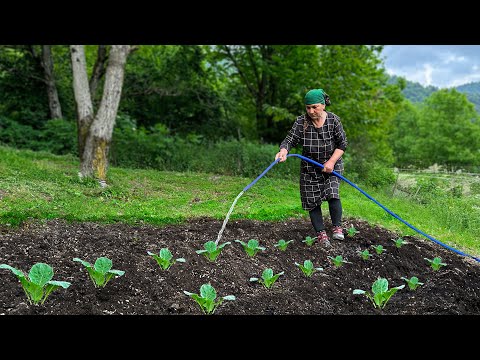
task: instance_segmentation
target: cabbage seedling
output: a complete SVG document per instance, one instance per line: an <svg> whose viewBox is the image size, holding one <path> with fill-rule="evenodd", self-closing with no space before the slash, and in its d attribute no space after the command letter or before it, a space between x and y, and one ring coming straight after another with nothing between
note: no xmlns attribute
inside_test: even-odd
<svg viewBox="0 0 480 360"><path fill-rule="evenodd" d="M362 259L367 260L369 259L369 257L373 256L373 255L369 253L368 249L366 249L362 252L363 251L358 251L362 258Z"/></svg>
<svg viewBox="0 0 480 360"><path fill-rule="evenodd" d="M246 243L240 240L236 240L234 241L240 243L248 255L248 256L253 257L260 251L264 251L266 247L260 247L258 241L254 239L251 239Z"/></svg>
<svg viewBox="0 0 480 360"><path fill-rule="evenodd" d="M175 262L185 262L185 258L178 258L172 261L173 257L173 256L171 252L170 252L168 248L161 248L158 255L149 251L147 251L148 255L150 255L156 260L158 264L162 269L162 270L166 270L170 268Z"/></svg>
<svg viewBox="0 0 480 360"><path fill-rule="evenodd" d="M305 236L307 237L301 242L305 242L308 246L312 246L316 239L317 238L313 238L309 236Z"/></svg>
<svg viewBox="0 0 480 360"><path fill-rule="evenodd" d="M274 246L279 248L281 251L285 251L289 243L293 242L295 240L284 241L286 240L280 239L277 244L274 244Z"/></svg>
<svg viewBox="0 0 480 360"><path fill-rule="evenodd" d="M396 247L399 248L403 245L409 244L410 243L406 241L401 238L397 238L399 239L392 239L394 242Z"/></svg>
<svg viewBox="0 0 480 360"><path fill-rule="evenodd" d="M72 283L64 281L52 281L54 273L52 267L44 263L36 263L31 268L27 278L22 271L5 264L0 264L0 269L8 269L12 271L14 275L16 275L20 282L24 290L30 304L38 305L39 303L43 304L48 296L56 289L60 287L67 289Z"/></svg>
<svg viewBox="0 0 480 360"><path fill-rule="evenodd" d="M363 294L367 296L372 302L375 308L384 308L391 297L399 290L403 289L406 285L403 285L389 289L388 288L388 283L387 279L379 277L372 285L372 293L359 289L353 290L353 294Z"/></svg>
<svg viewBox="0 0 480 360"><path fill-rule="evenodd" d="M382 245L378 245L376 246L372 245L372 246L375 250L377 254L381 254L387 250L385 248L384 249Z"/></svg>
<svg viewBox="0 0 480 360"><path fill-rule="evenodd" d="M126 272L119 270L112 270L112 262L109 258L103 257L98 257L93 266L89 262L82 260L78 258L73 258L73 261L79 262L86 267L87 270L90 277L93 282L95 287L105 287L109 280L116 276L122 276Z"/></svg>
<svg viewBox="0 0 480 360"><path fill-rule="evenodd" d="M340 255L339 255L334 258L330 256L327 256L327 258L331 259L333 263L336 267L338 267L342 266L343 263L352 263L342 259L344 258Z"/></svg>
<svg viewBox="0 0 480 360"><path fill-rule="evenodd" d="M228 295L221 298L216 302L215 301L217 294L215 290L212 285L208 283L209 284L203 284L200 288L200 295L186 291L183 291L184 293L194 299L198 303L202 310L206 314L213 314L215 310L224 300L228 300L232 301L236 299L234 295Z"/></svg>
<svg viewBox="0 0 480 360"><path fill-rule="evenodd" d="M353 226L351 226L351 227L347 229L347 236L349 237L353 237L358 233L360 232Z"/></svg>
<svg viewBox="0 0 480 360"><path fill-rule="evenodd" d="M414 276L409 279L405 278L406 277L401 277L401 279L405 280L407 283L409 287L412 291L417 289L417 287L424 284L424 283L418 281L420 280L416 277Z"/></svg>
<svg viewBox="0 0 480 360"><path fill-rule="evenodd" d="M214 262L221 252L224 247L228 244L231 244L231 242L226 242L218 246L217 245L214 241L207 241L204 245L204 249L196 251L197 254L204 254L204 255L209 261Z"/></svg>
<svg viewBox="0 0 480 360"><path fill-rule="evenodd" d="M432 260L427 258L423 258L426 260L430 263L434 271L436 271L440 269L440 267L448 265L446 263L442 263L442 261L441 257L436 257Z"/></svg>
<svg viewBox="0 0 480 360"><path fill-rule="evenodd" d="M265 288L270 288L276 281L279 277L280 276L284 274L284 272L283 271L279 273L274 275L272 270L271 268L267 268L263 271L261 279L253 277L249 279L251 280L249 281L253 282L257 281L261 283Z"/></svg>
<svg viewBox="0 0 480 360"><path fill-rule="evenodd" d="M295 261L295 265L297 265L307 277L311 277L314 272L317 271L323 271L323 268L320 267L316 268L313 265L312 261L308 260L305 260L303 264L303 265L296 262Z"/></svg>

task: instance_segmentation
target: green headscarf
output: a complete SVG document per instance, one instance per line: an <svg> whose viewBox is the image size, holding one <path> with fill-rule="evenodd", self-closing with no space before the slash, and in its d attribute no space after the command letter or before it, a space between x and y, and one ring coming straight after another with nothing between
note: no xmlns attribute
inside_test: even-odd
<svg viewBox="0 0 480 360"><path fill-rule="evenodd" d="M304 99L305 105L318 104L318 103L325 104L325 100L324 95L325 93L323 89L314 89L309 91L308 91Z"/></svg>

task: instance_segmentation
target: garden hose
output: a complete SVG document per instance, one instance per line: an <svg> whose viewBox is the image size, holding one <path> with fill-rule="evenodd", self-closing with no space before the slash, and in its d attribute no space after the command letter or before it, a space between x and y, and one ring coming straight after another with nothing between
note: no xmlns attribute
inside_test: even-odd
<svg viewBox="0 0 480 360"><path fill-rule="evenodd" d="M338 177L356 189L383 209L388 213L415 231L438 244L454 252L463 256L470 257L479 262L480 262L480 259L471 255L465 253L449 246L443 243L415 227L384 206L371 196L361 189L356 185L341 175L334 171L332 171L332 174ZM279 158L273 162L252 182L243 189L242 193L246 191L250 188L262 177L276 164L279 162ZM297 154L288 154L287 157L293 156L309 162L313 164L322 168L325 166L311 159L301 155Z"/></svg>

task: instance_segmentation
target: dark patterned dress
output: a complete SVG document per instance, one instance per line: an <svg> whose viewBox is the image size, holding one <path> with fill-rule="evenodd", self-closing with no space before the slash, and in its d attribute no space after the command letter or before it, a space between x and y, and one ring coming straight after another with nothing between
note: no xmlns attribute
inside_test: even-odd
<svg viewBox="0 0 480 360"><path fill-rule="evenodd" d="M347 139L340 119L336 114L327 111L327 117L322 127L318 128L314 126L310 117L306 114L302 115L298 117L287 135L280 145L280 149L284 148L288 151L299 144L303 146L302 155L311 159L323 165L332 155L335 149L345 150L347 146ZM332 198L340 198L339 193L339 187L341 179L334 175L322 172L322 168L304 160L301 160L300 177L300 191L302 206L305 211L310 211L322 202ZM335 164L334 171L342 176L344 168L343 160L341 157Z"/></svg>

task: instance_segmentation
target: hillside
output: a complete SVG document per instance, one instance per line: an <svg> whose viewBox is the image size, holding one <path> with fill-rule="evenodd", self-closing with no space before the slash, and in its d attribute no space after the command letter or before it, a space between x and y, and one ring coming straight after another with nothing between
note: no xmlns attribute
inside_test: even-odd
<svg viewBox="0 0 480 360"><path fill-rule="evenodd" d="M439 88L432 86L424 86L419 83L406 80L406 87L403 91L403 93L407 99L414 103L421 102L426 98L434 92L439 90ZM456 90L466 95L467 99L475 105L476 111L480 113L480 82L474 82L465 84L455 87ZM399 77L397 76L391 76L389 82L390 83L395 83Z"/></svg>

